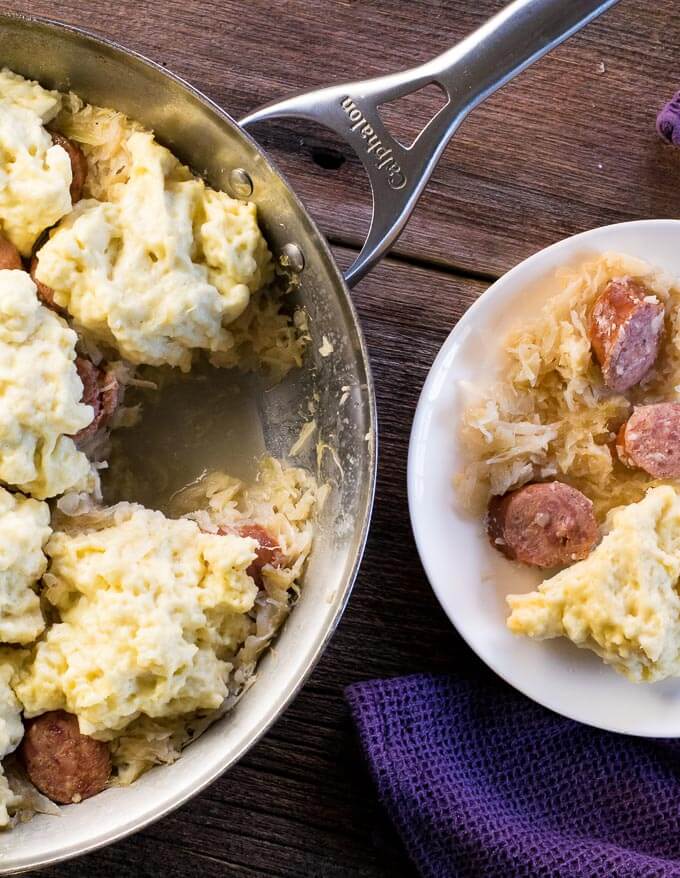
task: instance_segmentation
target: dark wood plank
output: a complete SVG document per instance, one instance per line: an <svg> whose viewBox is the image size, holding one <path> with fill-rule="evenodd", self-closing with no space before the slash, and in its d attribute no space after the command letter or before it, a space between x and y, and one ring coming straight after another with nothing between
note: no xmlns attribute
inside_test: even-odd
<svg viewBox="0 0 680 878"><path fill-rule="evenodd" d="M372 354L379 399L381 436L379 485L374 522L364 562L348 609L331 644L307 686L276 726L235 768L189 805L135 836L100 852L40 873L53 878L106 874L109 878L194 875L275 878L393 878L415 874L375 797L349 720L342 693L345 686L360 679L454 668L469 655L448 623L433 596L418 561L408 521L405 474L408 429L427 370L448 329L484 288L480 282L444 276L439 272L386 262L362 284L356 298ZM352 254L338 254L346 263Z"/></svg>
<svg viewBox="0 0 680 878"><path fill-rule="evenodd" d="M672 1L625 0L475 112L455 137L398 248L400 254L495 275L543 245L592 226L635 218L677 215L680 157L663 148L653 132L657 108L680 86L680 72L674 59L680 38L680 19ZM63 0L57 10L49 0L12 0L9 7L64 19L107 34L177 70L237 116L259 104L314 85L390 72L425 60L450 46L504 4L501 0L397 0L389 3L291 0L273 5L269 0L160 0L140 6L131 0L95 5L83 0ZM336 241L358 245L367 225L370 211L367 187L359 163L341 147L341 166L335 170L318 167L312 157L320 146L334 146L332 138L302 123L261 130L261 137L304 198L326 234ZM423 110L434 111L435 98L423 98ZM415 99L406 107L406 114L419 108Z"/></svg>

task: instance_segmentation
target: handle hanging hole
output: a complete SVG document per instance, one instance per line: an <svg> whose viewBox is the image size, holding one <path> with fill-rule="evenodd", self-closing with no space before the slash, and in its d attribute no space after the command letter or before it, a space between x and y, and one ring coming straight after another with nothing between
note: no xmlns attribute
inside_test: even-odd
<svg viewBox="0 0 680 878"><path fill-rule="evenodd" d="M419 134L430 121L449 101L448 93L439 83L431 82L421 88L393 100L380 104L377 109L381 120L393 137L405 148L410 148Z"/></svg>

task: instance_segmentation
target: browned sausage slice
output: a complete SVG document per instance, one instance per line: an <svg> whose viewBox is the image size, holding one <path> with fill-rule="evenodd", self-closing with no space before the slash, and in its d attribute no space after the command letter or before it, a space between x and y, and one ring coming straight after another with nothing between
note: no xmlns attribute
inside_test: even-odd
<svg viewBox="0 0 680 878"><path fill-rule="evenodd" d="M76 442L81 444L90 438L102 427L109 423L120 402L120 385L114 374L108 370L98 368L87 358L78 355L76 359L76 367L83 386L82 402L92 407L94 411L94 416L90 424L81 430L73 437Z"/></svg>
<svg viewBox="0 0 680 878"><path fill-rule="evenodd" d="M493 546L509 558L528 564L546 568L563 565L586 557L598 539L598 527L594 516L592 502L579 491L568 485L556 482L530 484L500 497L493 497L489 507L487 522L488 535Z"/></svg>
<svg viewBox="0 0 680 878"><path fill-rule="evenodd" d="M594 353L601 367L605 385L617 392L624 392L639 383L650 371L657 357L663 329L664 315L664 306L651 291L638 281L628 278L621 278L610 281L593 306L590 325L590 338Z"/></svg>
<svg viewBox="0 0 680 878"><path fill-rule="evenodd" d="M286 559L279 546L266 528L257 524L242 524L234 526L226 526L219 529L220 534L235 534L242 537L252 538L257 541L256 557L246 571L259 587L262 587L262 568L267 564L278 568L284 566Z"/></svg>
<svg viewBox="0 0 680 878"><path fill-rule="evenodd" d="M617 437L617 450L622 461L628 465L642 469L656 478L680 478L680 403L660 403L651 405L636 407L628 420L622 427Z"/></svg>
<svg viewBox="0 0 680 878"><path fill-rule="evenodd" d="M106 785L111 772L111 762L108 744L80 734L77 717L62 711L52 711L27 722L25 734L19 751L29 778L36 788L53 801L62 804L76 802L99 793Z"/></svg>
<svg viewBox="0 0 680 878"><path fill-rule="evenodd" d="M23 266L20 254L16 247L6 238L0 234L0 269L7 270L22 270Z"/></svg>
<svg viewBox="0 0 680 878"><path fill-rule="evenodd" d="M36 286L37 290L37 295L44 305L62 316L66 314L65 310L55 303L54 297L54 293L53 289L37 279L36 274L38 263L38 256L37 254L32 257L30 268L30 275Z"/></svg>
<svg viewBox="0 0 680 878"><path fill-rule="evenodd" d="M86 180L88 170L86 158L81 149L72 141L60 134L55 132L51 132L52 140L54 144L62 147L67 153L70 160L72 171L72 180L70 188L70 192L72 204L76 203L80 200Z"/></svg>

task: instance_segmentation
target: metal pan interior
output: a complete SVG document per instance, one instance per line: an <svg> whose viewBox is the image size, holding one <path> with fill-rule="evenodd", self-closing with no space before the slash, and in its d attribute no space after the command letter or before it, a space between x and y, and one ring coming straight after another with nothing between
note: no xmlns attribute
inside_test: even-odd
<svg viewBox="0 0 680 878"><path fill-rule="evenodd" d="M0 18L0 64L55 89L72 90L91 103L117 108L154 130L158 139L213 186L229 191L231 171L241 167L250 176L263 230L275 254L290 242L298 245L306 258L299 291L294 294L307 311L312 339L304 365L274 387L240 379L227 370L211 378L213 391L168 401L163 419L142 427L135 440L137 450L148 447L159 470L177 467L189 477L204 467L243 468L243 446L285 457L310 415L309 404L312 400L320 437L328 447L318 455L314 439L299 459L334 487L319 517L319 530L300 600L271 651L260 664L257 681L232 712L218 721L172 765L154 769L128 788L113 788L81 804L64 808L61 819L39 815L0 837L0 874L10 874L74 856L124 836L181 804L234 763L279 715L313 667L345 606L362 553L372 506L376 460L376 426L373 390L364 342L342 277L324 240L289 187L255 143L225 113L192 88L163 69L112 44L54 23L3 14ZM202 446L186 438L186 408L191 403L193 421L203 418L212 425ZM324 336L330 341L334 352L328 357L320 354ZM174 450L165 463L163 449Z"/></svg>

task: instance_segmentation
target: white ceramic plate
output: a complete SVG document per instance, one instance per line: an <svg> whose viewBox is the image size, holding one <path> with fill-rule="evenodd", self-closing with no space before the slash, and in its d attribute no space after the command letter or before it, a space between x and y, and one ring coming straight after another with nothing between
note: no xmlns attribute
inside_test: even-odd
<svg viewBox="0 0 680 878"><path fill-rule="evenodd" d="M510 327L533 313L554 288L554 271L560 266L574 264L607 250L616 250L644 259L680 278L680 220L647 220L599 228L564 240L530 257L493 284L466 313L446 340L424 385L412 429L408 467L408 485L411 520L420 556L437 598L457 630L477 654L506 681L537 702L565 716L603 729L644 736L680 737L680 679L649 685L631 683L601 662L593 653L577 648L564 639L537 642L510 634L505 625L505 594L533 590L541 578L539 572L510 563L490 547L481 521L468 518L457 509L451 477L462 467L457 434L464 402L461 381L483 386L491 384L499 373L503 341Z"/></svg>

